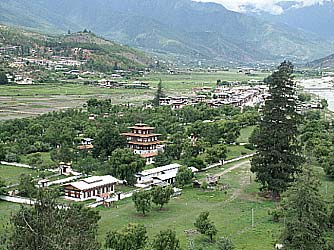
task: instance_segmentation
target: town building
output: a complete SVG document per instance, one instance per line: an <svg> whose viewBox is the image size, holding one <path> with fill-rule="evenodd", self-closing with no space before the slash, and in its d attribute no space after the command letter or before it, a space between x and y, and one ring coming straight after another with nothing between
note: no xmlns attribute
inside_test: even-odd
<svg viewBox="0 0 334 250"><path fill-rule="evenodd" d="M110 175L105 176L93 176L88 178L64 185L65 198L71 200L78 201L82 201L96 198L101 197L109 196L115 192L115 185L122 182Z"/></svg>
<svg viewBox="0 0 334 250"><path fill-rule="evenodd" d="M128 133L122 133L122 135L127 137L127 142L128 148L132 149L135 153L140 155L144 158L146 159L146 163L149 164L154 163L154 158L158 153L158 146L161 142L157 139L160 134L157 134L153 133L154 129L156 128L148 126L147 124L140 123L138 124L134 124L136 125L128 128L132 131Z"/></svg>
<svg viewBox="0 0 334 250"><path fill-rule="evenodd" d="M180 164L175 163L151 169L145 170L137 174L136 173L136 178L137 182L136 186L141 187L145 187L153 185L162 184L160 183L170 184L174 184L176 180L176 176L178 171L181 166ZM195 172L199 171L195 168L191 167L190 169L194 172Z"/></svg>

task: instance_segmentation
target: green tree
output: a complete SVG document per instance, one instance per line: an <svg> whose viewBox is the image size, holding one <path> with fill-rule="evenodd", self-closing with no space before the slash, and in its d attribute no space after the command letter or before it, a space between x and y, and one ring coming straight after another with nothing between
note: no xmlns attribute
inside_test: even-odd
<svg viewBox="0 0 334 250"><path fill-rule="evenodd" d="M20 176L19 186L18 184L17 189L20 196L29 197L29 198L36 197L36 196L38 192L38 188L35 186L36 184L33 179L30 175L28 175L24 174Z"/></svg>
<svg viewBox="0 0 334 250"><path fill-rule="evenodd" d="M311 170L307 168L300 176L287 192L287 197L283 204L285 209L284 213L286 222L281 237L284 245L284 249L295 250L312 250L316 249L319 250L326 249L326 243L324 237L328 220L327 211L327 207L319 191L320 183L318 179L314 175Z"/></svg>
<svg viewBox="0 0 334 250"><path fill-rule="evenodd" d="M180 248L180 244L178 239L177 239L175 231L170 230L172 229L168 229L164 231L160 231L154 238L152 244L152 250L179 250Z"/></svg>
<svg viewBox="0 0 334 250"><path fill-rule="evenodd" d="M209 217L209 212L202 212L197 218L194 224L194 225L201 234L204 234L209 236L211 243L213 240L213 235L214 237L217 233L217 230L213 222L210 221L208 217Z"/></svg>
<svg viewBox="0 0 334 250"><path fill-rule="evenodd" d="M109 126L105 126L97 135L94 141L94 146L93 153L94 157L99 157L106 158L111 155L113 151L119 148L124 148L126 145L126 138L120 134L119 130L115 128Z"/></svg>
<svg viewBox="0 0 334 250"><path fill-rule="evenodd" d="M235 248L232 242L229 238L225 237L221 237L217 242L217 250L234 250Z"/></svg>
<svg viewBox="0 0 334 250"><path fill-rule="evenodd" d="M165 97L165 95L162 89L162 83L161 78L158 84L157 89L157 90L155 94L155 96L152 102L153 105L156 106L160 106L160 99Z"/></svg>
<svg viewBox="0 0 334 250"><path fill-rule="evenodd" d="M273 198L279 198L281 193L286 190L294 179L296 173L300 172L300 165L302 161L300 154L301 150L297 140L298 132L298 125L300 121L300 117L296 111L297 106L296 93L296 85L292 78L293 70L293 65L289 62L284 61L272 75L269 85L269 96L262 111L262 117L257 135L253 138L256 147L257 153L253 158L251 164L251 171L256 174L257 181L261 183L261 190L266 190L271 192Z"/></svg>
<svg viewBox="0 0 334 250"><path fill-rule="evenodd" d="M41 153L35 153L27 156L28 164L31 166L35 167L39 167L43 162Z"/></svg>
<svg viewBox="0 0 334 250"><path fill-rule="evenodd" d="M177 174L176 175L176 184L181 187L185 186L186 185L191 183L192 181L193 175L194 177L192 170L185 166L181 166L178 170Z"/></svg>
<svg viewBox="0 0 334 250"><path fill-rule="evenodd" d="M96 159L91 156L88 156L84 158L80 158L80 159L74 166L78 171L86 175L88 175L92 172L98 170L100 166L100 162Z"/></svg>
<svg viewBox="0 0 334 250"><path fill-rule="evenodd" d="M73 160L74 156L72 149L71 149L68 147L63 147L55 149L50 152L51 158L53 161L58 163L62 162L69 163Z"/></svg>
<svg viewBox="0 0 334 250"><path fill-rule="evenodd" d="M4 85L9 83L8 80L8 79L5 72L0 70L0 85Z"/></svg>
<svg viewBox="0 0 334 250"><path fill-rule="evenodd" d="M161 187L163 186L155 186L151 191L152 198L152 202L160 206L160 209L162 209L165 203L166 205L170 200L171 196L174 192L173 187L171 186Z"/></svg>
<svg viewBox="0 0 334 250"><path fill-rule="evenodd" d="M6 185L5 181L1 178L0 179L0 195L5 195L6 193Z"/></svg>
<svg viewBox="0 0 334 250"><path fill-rule="evenodd" d="M144 249L145 246L147 241L147 232L145 226L140 224L129 224L128 226L119 231L112 231L107 234L105 246L107 249L118 250L137 250Z"/></svg>
<svg viewBox="0 0 334 250"><path fill-rule="evenodd" d="M320 103L322 109L326 109L328 106L328 101L326 99L322 99L321 98Z"/></svg>
<svg viewBox="0 0 334 250"><path fill-rule="evenodd" d="M145 217L146 213L150 211L151 209L152 196L151 191L147 190L143 190L143 191L134 192L132 199L138 212L142 212Z"/></svg>
<svg viewBox="0 0 334 250"><path fill-rule="evenodd" d="M171 157L169 157L165 152L161 152L155 157L154 161L155 159L154 166L157 167L164 166L170 164L172 161Z"/></svg>
<svg viewBox="0 0 334 250"><path fill-rule="evenodd" d="M98 223L100 217L98 212L77 204L72 204L64 208L55 202L58 195L52 194L49 192L40 192L37 197L37 201L34 206L30 207L26 206L22 206L19 211L12 216L11 222L13 231L11 236L9 249L16 250L34 250L38 249L59 250L72 250L76 249L85 250L99 250L100 246L96 238Z"/></svg>
<svg viewBox="0 0 334 250"><path fill-rule="evenodd" d="M199 170L203 169L208 166L207 165L202 158L198 157L192 157L188 159L186 159L184 160L185 164L189 167L193 167Z"/></svg>
<svg viewBox="0 0 334 250"><path fill-rule="evenodd" d="M226 146L222 144L217 144L219 145L214 145L214 146L205 150L206 158L205 156L206 161L210 164L219 162L224 160L225 158L226 160L226 155L227 151Z"/></svg>
<svg viewBox="0 0 334 250"><path fill-rule="evenodd" d="M145 159L140 156L129 149L116 149L116 150L112 152L109 162L110 170L109 172L114 176L122 180L126 180L129 185L133 185L136 181L135 174L142 171L144 168L146 163Z"/></svg>

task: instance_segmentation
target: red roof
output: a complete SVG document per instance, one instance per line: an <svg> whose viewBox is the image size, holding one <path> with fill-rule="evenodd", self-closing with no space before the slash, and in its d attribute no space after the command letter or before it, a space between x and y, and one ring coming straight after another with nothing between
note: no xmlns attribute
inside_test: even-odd
<svg viewBox="0 0 334 250"><path fill-rule="evenodd" d="M150 137L160 136L162 134L146 134L130 133L122 133L122 135L126 136L137 137L141 137L145 138Z"/></svg>
<svg viewBox="0 0 334 250"><path fill-rule="evenodd" d="M146 158L148 158L156 156L158 153L159 152L150 152L152 153L141 154L141 157Z"/></svg>

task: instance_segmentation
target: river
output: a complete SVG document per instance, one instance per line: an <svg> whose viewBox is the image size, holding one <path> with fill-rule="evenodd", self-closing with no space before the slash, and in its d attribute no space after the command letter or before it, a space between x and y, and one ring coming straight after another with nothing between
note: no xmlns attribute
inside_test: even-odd
<svg viewBox="0 0 334 250"><path fill-rule="evenodd" d="M322 77L324 78L302 80L298 82L298 85L305 87L305 91L309 92L316 95L321 99L326 99L328 102L329 106L328 108L332 111L334 111L334 77Z"/></svg>

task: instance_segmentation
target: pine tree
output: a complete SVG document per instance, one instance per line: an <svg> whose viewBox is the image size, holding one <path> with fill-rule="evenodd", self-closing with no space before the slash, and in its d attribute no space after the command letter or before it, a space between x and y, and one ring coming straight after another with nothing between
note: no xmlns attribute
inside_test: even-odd
<svg viewBox="0 0 334 250"><path fill-rule="evenodd" d="M293 65L289 62L284 61L272 75L269 82L269 96L262 111L262 118L260 122L259 131L256 137L254 137L254 141L257 151L257 155L252 159L251 170L256 174L257 180L262 185L261 190L271 191L273 198L279 198L281 193L287 189L289 185L295 178L295 174L300 172L300 165L303 158L299 155L300 149L297 139L298 133L298 125L301 118L296 111L297 106L296 85L293 79Z"/></svg>
<svg viewBox="0 0 334 250"><path fill-rule="evenodd" d="M287 199L284 203L286 219L285 217L286 224L281 236L283 241L284 249L295 250L315 250L315 249L319 250L326 249L326 242L324 236L328 218L327 211L327 207L319 191L320 183L315 177L310 169L306 169L289 190L287 193Z"/></svg>
<svg viewBox="0 0 334 250"><path fill-rule="evenodd" d="M44 191L38 193L37 202L32 207L23 206L11 217L11 228L12 232L9 238L9 249L14 250L34 250L41 249L56 250L60 249L65 250L72 250L76 249L85 250L96 250L100 249L100 245L97 240L96 236L97 234L98 222L100 218L99 213L80 204L70 204L65 208L56 201L58 194L48 191Z"/></svg>
<svg viewBox="0 0 334 250"><path fill-rule="evenodd" d="M177 239L175 231L170 230L172 229L168 229L164 231L160 231L155 237L152 243L152 246L153 250L179 250L180 248L180 244L178 239Z"/></svg>
<svg viewBox="0 0 334 250"><path fill-rule="evenodd" d="M4 71L0 71L0 85L4 85L9 83L8 79L5 72Z"/></svg>
<svg viewBox="0 0 334 250"><path fill-rule="evenodd" d="M162 83L161 78L158 84L156 93L154 98L152 102L154 106L159 106L160 104L160 99L165 97L165 95L162 89Z"/></svg>

